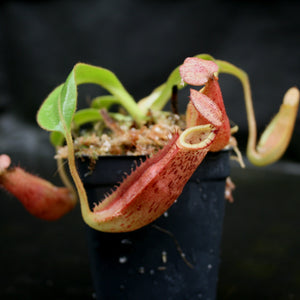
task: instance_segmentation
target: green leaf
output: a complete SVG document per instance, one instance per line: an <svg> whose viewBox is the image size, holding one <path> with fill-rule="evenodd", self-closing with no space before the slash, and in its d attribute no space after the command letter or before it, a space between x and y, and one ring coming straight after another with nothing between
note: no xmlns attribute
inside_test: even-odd
<svg viewBox="0 0 300 300"><path fill-rule="evenodd" d="M57 131L52 131L54 132L51 132L50 136L50 140L51 144L55 147L62 146L64 142L65 138L63 134L62 133Z"/></svg>
<svg viewBox="0 0 300 300"><path fill-rule="evenodd" d="M99 109L89 108L85 109L83 109L75 113L73 120L74 124L79 127L87 123L101 121L99 120L103 120L103 118L101 114ZM114 119L120 122L131 122L134 120L129 116L118 113L112 113L112 112L108 114Z"/></svg>
<svg viewBox="0 0 300 300"><path fill-rule="evenodd" d="M119 101L117 97L112 95L103 95L105 96L100 96L93 99L91 103L91 107L100 109L105 108L108 110L113 104L119 104Z"/></svg>
<svg viewBox="0 0 300 300"><path fill-rule="evenodd" d="M69 75L64 85L63 86L62 90L58 99L60 118L62 126L65 131L70 131L71 129L71 125L73 117L74 114L76 109L77 103L77 91L76 76L75 72L76 70L75 67Z"/></svg>
<svg viewBox="0 0 300 300"><path fill-rule="evenodd" d="M118 101L129 113L137 122L141 122L146 119L146 115L141 111L137 104L131 96L125 89L113 72L103 68L81 63L77 63L74 67L72 71L69 75L65 83L56 88L46 99L38 112L37 119L39 125L46 130L60 132L66 136L66 132L71 131L71 125L77 104L77 87L79 84L90 83L96 84L101 86L108 90L114 97L114 103L116 98Z"/></svg>
<svg viewBox="0 0 300 300"><path fill-rule="evenodd" d="M46 99L43 104L40 108L37 115L37 121L40 126L41 127L46 130L53 131L58 131L63 133L63 129L61 125L59 114L58 101L63 85L61 85L52 91L52 92Z"/></svg>
<svg viewBox="0 0 300 300"><path fill-rule="evenodd" d="M146 119L146 115L142 112L135 101L129 93L125 89L114 73L106 69L85 64L79 63L74 68L76 72L76 78L77 84L86 83L92 83L97 84L103 87L111 93L128 112L138 123Z"/></svg>
<svg viewBox="0 0 300 300"><path fill-rule="evenodd" d="M98 109L88 108L87 109L83 109L75 113L74 118L73 120L76 126L80 126L87 123L102 120L102 117Z"/></svg>

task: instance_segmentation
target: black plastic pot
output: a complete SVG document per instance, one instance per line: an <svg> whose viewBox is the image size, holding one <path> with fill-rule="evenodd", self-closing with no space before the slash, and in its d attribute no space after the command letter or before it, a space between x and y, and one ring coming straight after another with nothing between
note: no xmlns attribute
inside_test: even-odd
<svg viewBox="0 0 300 300"><path fill-rule="evenodd" d="M144 299L176 299L180 300L205 299L215 299L218 276L221 237L225 202L224 197L225 179L230 174L229 154L228 150L217 153L209 153L203 162L193 175L177 201L166 213L153 223L137 231L126 233L104 233L96 231L88 227L87 232L92 275L97 298L102 300L111 299ZM84 182L91 206L103 197L104 193L110 191L116 183L120 181L124 172L129 173L137 157L100 157L93 173L88 176L83 176L88 172L88 162L79 165L79 171Z"/></svg>

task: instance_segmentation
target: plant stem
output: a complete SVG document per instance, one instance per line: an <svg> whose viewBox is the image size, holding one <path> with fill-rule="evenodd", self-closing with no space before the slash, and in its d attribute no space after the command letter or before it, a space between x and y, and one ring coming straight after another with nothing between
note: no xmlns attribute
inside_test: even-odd
<svg viewBox="0 0 300 300"><path fill-rule="evenodd" d="M256 146L257 134L256 124L253 106L249 79L247 75L244 71L225 61L217 60L216 63L218 64L220 72L227 73L236 76L241 81L244 91L245 100L249 132L247 147L247 156L252 163L258 166L264 166L276 162L284 153L289 144L295 124L299 103L299 90L295 87L289 89L284 96L283 102L278 112L268 125L262 134L258 144Z"/></svg>
<svg viewBox="0 0 300 300"><path fill-rule="evenodd" d="M67 131L66 134L66 141L68 149L68 162L70 171L75 184L77 189L78 194L80 201L82 215L85 222L89 224L92 219L93 218L88 218L90 217L92 213L90 209L86 192L77 170L75 160L74 147L72 138L71 133ZM88 219L89 221L86 220Z"/></svg>
<svg viewBox="0 0 300 300"><path fill-rule="evenodd" d="M253 106L252 97L249 79L247 73L235 66L225 61L217 60L216 62L219 67L219 72L224 73L230 74L236 77L241 81L243 88L245 101L247 118L248 122L249 132L247 147L247 151L255 151L256 147L257 133L255 115Z"/></svg>
<svg viewBox="0 0 300 300"><path fill-rule="evenodd" d="M63 115L61 101L61 95L59 95L58 100L58 111L61 123L63 129L63 133L65 137L68 150L68 163L70 172L76 187L80 202L82 216L86 223L89 224L92 219L93 221L91 209L90 211L87 195L83 184L78 173L76 166L73 140L71 132L68 127Z"/></svg>
<svg viewBox="0 0 300 300"><path fill-rule="evenodd" d="M66 187L71 191L74 197L74 199L77 199L77 193L74 187L66 173L65 167L64 166L63 159L61 158L57 158L57 167L59 175L62 181L65 186Z"/></svg>

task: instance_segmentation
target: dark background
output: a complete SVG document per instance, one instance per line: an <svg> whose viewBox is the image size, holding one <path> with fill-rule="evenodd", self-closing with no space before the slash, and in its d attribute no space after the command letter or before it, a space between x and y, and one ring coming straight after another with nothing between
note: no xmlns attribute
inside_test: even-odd
<svg viewBox="0 0 300 300"><path fill-rule="evenodd" d="M299 85L300 73L300 36L299 1L188 1L87 0L78 1L2 1L0 5L0 153L9 153L16 163L37 174L57 182L55 162L52 158L54 153L48 141L48 134L39 129L35 121L36 112L42 101L53 88L63 82L75 63L79 61L105 67L114 71L130 93L137 99L142 98L166 79L170 72L187 57L200 53L209 53L217 58L229 61L247 71L251 82L258 127L261 132L269 120L277 112L285 91L292 86ZM300 124L299 115L290 147L281 162L266 168L249 167L242 171L236 164L232 163L232 177L237 185L234 204L227 205L224 228L218 299L300 299L300 280L299 199L297 192L300 176ZM78 208L57 223L48 223L34 219L26 214L18 202L1 191L0 226L1 245L0 250L0 299L92 299L92 293L84 231ZM241 127L238 136L241 150L245 148L247 136L247 125L242 90L238 80L222 74L220 80L229 117Z"/></svg>

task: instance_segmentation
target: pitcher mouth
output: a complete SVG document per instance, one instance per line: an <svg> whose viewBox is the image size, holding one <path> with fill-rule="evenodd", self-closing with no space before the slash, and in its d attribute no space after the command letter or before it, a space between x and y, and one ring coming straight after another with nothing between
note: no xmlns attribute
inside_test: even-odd
<svg viewBox="0 0 300 300"><path fill-rule="evenodd" d="M204 149L202 148L207 148L213 142L216 135L215 130L216 132L216 129L213 125L209 124L205 124L207 125L201 125L189 128L184 131L180 136L177 142L177 145L179 148L193 150L191 149L197 150Z"/></svg>

